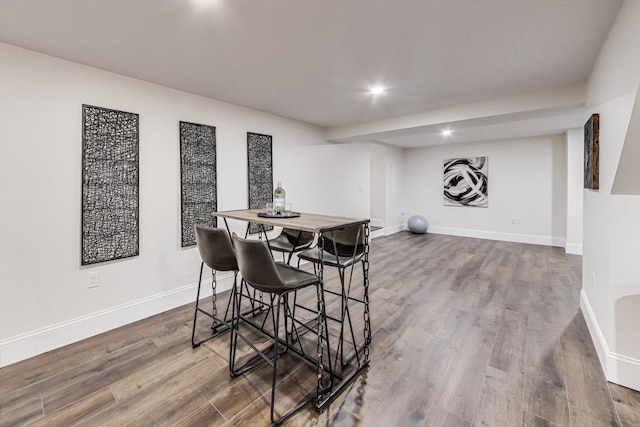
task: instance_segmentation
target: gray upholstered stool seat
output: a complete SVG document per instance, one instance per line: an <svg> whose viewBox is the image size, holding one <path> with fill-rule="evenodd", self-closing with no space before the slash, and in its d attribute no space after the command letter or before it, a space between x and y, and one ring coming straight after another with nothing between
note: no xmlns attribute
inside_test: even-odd
<svg viewBox="0 0 640 427"><path fill-rule="evenodd" d="M274 251L281 252L283 257L284 262L286 254L289 254L287 261L289 263L293 254L309 248L313 244L314 238L314 234L310 232L301 231L283 228L281 233L276 237L268 240L270 249Z"/></svg>

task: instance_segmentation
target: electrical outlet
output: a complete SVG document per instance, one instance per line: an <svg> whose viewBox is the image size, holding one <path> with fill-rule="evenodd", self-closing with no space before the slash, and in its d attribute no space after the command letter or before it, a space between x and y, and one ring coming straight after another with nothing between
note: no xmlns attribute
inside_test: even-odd
<svg viewBox="0 0 640 427"><path fill-rule="evenodd" d="M521 223L521 219L517 218L513 218L512 220L512 224L515 224L520 225Z"/></svg>
<svg viewBox="0 0 640 427"><path fill-rule="evenodd" d="M89 274L89 279L88 288L95 288L99 286L100 276L99 277L99 272L92 272L90 273Z"/></svg>

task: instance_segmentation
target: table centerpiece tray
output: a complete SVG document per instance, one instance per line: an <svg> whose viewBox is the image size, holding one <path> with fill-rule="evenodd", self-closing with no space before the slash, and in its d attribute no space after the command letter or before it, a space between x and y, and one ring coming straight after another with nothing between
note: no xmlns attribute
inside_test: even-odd
<svg viewBox="0 0 640 427"><path fill-rule="evenodd" d="M276 213L272 214L264 212L261 212L257 214L258 217L269 218L293 218L300 217L301 213L297 212L283 213Z"/></svg>

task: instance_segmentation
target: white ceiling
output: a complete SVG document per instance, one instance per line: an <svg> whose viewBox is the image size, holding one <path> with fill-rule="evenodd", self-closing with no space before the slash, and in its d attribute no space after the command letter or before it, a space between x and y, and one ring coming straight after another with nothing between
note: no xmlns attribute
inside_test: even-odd
<svg viewBox="0 0 640 427"><path fill-rule="evenodd" d="M343 0L212 0L208 1L148 0L0 0L0 41L165 86L325 127L329 131L347 126L527 92L548 91L585 82L620 5L620 0ZM559 117L576 120L576 103L529 116L479 123L449 120L447 126L458 126L466 141L478 139L476 127L483 138L518 136L518 129L531 134L531 127L559 132L575 123L558 124ZM387 132L383 138L362 137L402 146L418 146L438 142L435 131L443 126L431 123L430 127L404 132ZM366 89L379 83L389 88L385 94L373 98ZM555 122L543 125L545 116Z"/></svg>

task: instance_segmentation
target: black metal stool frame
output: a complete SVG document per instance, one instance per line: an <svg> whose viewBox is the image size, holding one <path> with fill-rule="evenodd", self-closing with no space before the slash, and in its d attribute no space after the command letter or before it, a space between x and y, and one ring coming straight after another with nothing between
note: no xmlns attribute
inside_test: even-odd
<svg viewBox="0 0 640 427"><path fill-rule="evenodd" d="M217 316L217 274L216 270L212 269L212 312L210 313L199 307L203 271L205 263L201 262L194 315L191 341L193 349L199 346L203 343L219 335L229 329L230 327L228 316L231 303L231 298L229 298L223 319L219 319ZM213 323L211 327L212 335L204 339L197 341L195 339L197 324L198 313L201 313L212 319ZM234 270L234 282L233 287L235 287L238 272Z"/></svg>
<svg viewBox="0 0 640 427"><path fill-rule="evenodd" d="M219 319L217 311L217 271L233 271L234 277L233 289L237 281L238 268L231 240L222 229L205 227L195 224L194 229L199 252L202 260L200 268L196 299L193 322L191 342L193 348L200 346L203 342L207 341L219 335L230 328L228 317L231 299L229 299L225 312L224 319ZM200 298L203 273L205 264L211 269L212 275L212 309L210 313L200 307ZM196 341L196 334L198 314L204 314L212 320L212 334L203 340Z"/></svg>
<svg viewBox="0 0 640 427"><path fill-rule="evenodd" d="M270 295L271 302L262 325L258 326L242 315L242 301L243 293L234 288L231 340L229 364L231 377L235 377L265 362L272 366L272 385L270 411L271 425L275 426L280 424L328 389L318 386L315 393L310 393L282 416L276 419L275 414L276 385L277 381L277 361L279 356L290 349L317 368L322 358L322 354L325 341L328 354L330 354L328 331L324 314L324 296L321 278L311 279L312 275L283 264L276 265L272 255L265 242L257 246L252 242L247 246L248 241L244 240L245 249L258 255L258 264L248 263L248 259L242 260L243 252L240 248L239 263L245 274L251 273L253 277L252 281L262 273L253 266L270 265L264 263L264 255L273 262L273 268L267 267L265 271L268 277L265 282L251 283L242 278L253 287ZM297 333L296 322L289 307L288 298L290 294L314 285L318 298L317 303L318 309L316 322L318 359L316 360L305 354L304 349L299 341L299 349L291 345L288 338L284 341L279 338L280 319L281 311L284 311L285 328L289 317L292 324L292 330ZM269 337L273 339L272 355L270 358L239 331L240 321L252 326ZM253 349L256 355L239 367L236 366L236 353L238 342L239 337ZM281 272L290 271L298 271L307 279L297 284L284 282L280 277L279 268ZM273 334L268 333L264 328L264 324L271 313L273 325ZM329 364L326 368L328 372L333 372L329 356ZM234 242L238 245L242 239L237 239L234 234ZM278 350L281 345L284 351Z"/></svg>
<svg viewBox="0 0 640 427"><path fill-rule="evenodd" d="M332 375L332 380L328 392L325 393L320 391L320 381L318 388L318 398L316 404L316 409L318 413L322 413L326 405L330 403L343 388L348 383L364 369L368 367L370 362L371 326L369 300L369 279L368 275L369 269L369 240L370 230L368 221L361 223L364 229L364 242L362 258L363 267L364 295L362 301L364 308L364 344L358 351L363 350L363 359L358 361L358 366L350 372L344 375ZM319 236L317 245L319 257L316 271L316 265L314 262L314 270L320 277L324 277L324 269L325 263L329 265L331 261L325 262L324 258L324 243L323 234L336 230L342 229L347 227L337 227L323 230ZM321 373L322 363L318 363L318 375L320 378ZM333 384L334 376L340 382L337 384Z"/></svg>
<svg viewBox="0 0 640 427"><path fill-rule="evenodd" d="M338 346L335 357L334 365L338 365L338 353L340 356L340 363L343 368L352 360L356 357L358 366L361 364L360 353L365 345L364 341L361 346L357 346L348 302L353 301L364 304L364 300L352 297L350 294L354 269L359 260L362 264L363 272L365 267L364 260L364 247L360 253L358 249L358 244L355 245L349 261L341 264L336 241L329 237L333 247L333 253L336 257L335 261L330 258L324 260L324 266L337 267L341 286L341 293L324 288L325 293L331 294L341 298L340 318L336 318L327 314L327 318L340 324L340 328ZM344 340L345 319L348 323L353 348L353 352L345 359L344 353L345 339ZM316 263L321 259L313 260L310 258L303 258L313 263L314 270L314 274L318 273ZM300 308L306 311L311 311L308 307L294 302L294 313L296 308ZM355 242L359 242L361 237L361 229L359 229L355 238ZM349 267L349 280L347 285L345 282L345 272Z"/></svg>

